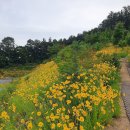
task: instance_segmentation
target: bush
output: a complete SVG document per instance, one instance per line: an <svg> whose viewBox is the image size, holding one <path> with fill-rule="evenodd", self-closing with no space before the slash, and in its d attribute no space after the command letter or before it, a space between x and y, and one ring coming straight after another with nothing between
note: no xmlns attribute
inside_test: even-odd
<svg viewBox="0 0 130 130"><path fill-rule="evenodd" d="M119 57L118 54L115 53L110 55L111 54L101 54L103 53L99 54L98 53L98 57L100 57L100 59L102 62L106 62L111 64L112 65L113 65L118 68L120 67Z"/></svg>
<svg viewBox="0 0 130 130"><path fill-rule="evenodd" d="M58 64L60 73L65 74L71 74L75 72L78 72L78 68L77 57L76 50L74 50L72 46L69 46L59 52L57 58L56 57L56 61Z"/></svg>
<svg viewBox="0 0 130 130"><path fill-rule="evenodd" d="M126 44L130 45L130 33L128 33L125 39Z"/></svg>
<svg viewBox="0 0 130 130"><path fill-rule="evenodd" d="M97 41L97 43L93 45L93 49L97 51L101 50L104 46L102 43L98 43Z"/></svg>
<svg viewBox="0 0 130 130"><path fill-rule="evenodd" d="M124 37L125 30L124 25L124 24L120 22L116 24L114 31L113 38L113 42L115 45L119 45L120 39L121 41Z"/></svg>
<svg viewBox="0 0 130 130"><path fill-rule="evenodd" d="M122 40L119 42L119 46L122 47L126 46L127 44L126 45L126 40Z"/></svg>
<svg viewBox="0 0 130 130"><path fill-rule="evenodd" d="M81 70L82 67L85 68L87 67L88 69L91 65L92 67L92 60L94 60L93 56L95 52L92 50L94 50L92 46L90 48L89 44L87 44L84 42L73 42L73 44L68 46L59 52L56 58L55 59L55 60L58 65L60 73L64 75L65 74L70 75L74 73L78 74Z"/></svg>

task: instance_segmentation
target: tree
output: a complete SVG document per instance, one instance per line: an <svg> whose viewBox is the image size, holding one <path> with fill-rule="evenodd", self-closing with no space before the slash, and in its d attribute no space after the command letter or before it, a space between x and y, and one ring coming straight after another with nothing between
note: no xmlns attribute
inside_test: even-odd
<svg viewBox="0 0 130 130"><path fill-rule="evenodd" d="M2 41L0 45L0 48L1 52L4 57L6 61L5 63L13 64L13 62L15 58L14 52L15 50L15 43L14 38L10 37L5 37Z"/></svg>
<svg viewBox="0 0 130 130"><path fill-rule="evenodd" d="M1 44L1 48L2 46L3 50L11 50L15 48L15 43L14 38L10 37L6 37L2 40Z"/></svg>
<svg viewBox="0 0 130 130"><path fill-rule="evenodd" d="M28 53L25 47L23 46L17 46L15 49L15 51L14 56L15 54L14 64L23 64L28 63L29 59L28 57Z"/></svg>
<svg viewBox="0 0 130 130"><path fill-rule="evenodd" d="M116 45L118 45L120 41L124 39L124 35L125 31L124 24L120 22L118 23L117 24L115 27L113 35L113 43Z"/></svg>

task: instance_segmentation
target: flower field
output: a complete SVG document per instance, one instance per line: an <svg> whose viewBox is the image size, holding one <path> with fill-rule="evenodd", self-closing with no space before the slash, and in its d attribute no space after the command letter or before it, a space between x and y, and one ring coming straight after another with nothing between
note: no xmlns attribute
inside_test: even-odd
<svg viewBox="0 0 130 130"><path fill-rule="evenodd" d="M94 57L96 57L91 66L86 67L82 67L78 73L66 74L60 74L59 67L55 61L51 61L44 64L38 66L29 74L21 78L13 84L13 89L10 90L10 87L3 91L3 93L0 92L0 130L100 130L104 129L113 117L119 116L120 112L119 100L120 98L120 88L118 84L119 80L119 68L115 64L111 64L111 59L102 59L105 57L101 55L112 55L115 53L115 49L117 49L117 55L121 56L122 50L121 48L118 49L113 47L113 48L104 49L94 53Z"/></svg>

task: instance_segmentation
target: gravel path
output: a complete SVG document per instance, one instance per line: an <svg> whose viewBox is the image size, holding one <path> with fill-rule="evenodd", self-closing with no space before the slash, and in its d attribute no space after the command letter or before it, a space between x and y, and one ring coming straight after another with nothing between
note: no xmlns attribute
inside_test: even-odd
<svg viewBox="0 0 130 130"><path fill-rule="evenodd" d="M126 111L126 113L129 119L130 122L130 76L128 70L128 66L127 68L128 64L126 60L127 59L122 59L121 66L122 64L121 74L122 82L121 86L123 87L121 87L123 102L124 100L124 104Z"/></svg>
<svg viewBox="0 0 130 130"><path fill-rule="evenodd" d="M122 98L120 102L121 110L121 114L119 118L115 119L112 120L112 124L104 130L130 130L130 76L128 70L130 70L128 67L128 63L127 63L126 59L122 59L121 62L121 68L120 72L121 76L121 88Z"/></svg>

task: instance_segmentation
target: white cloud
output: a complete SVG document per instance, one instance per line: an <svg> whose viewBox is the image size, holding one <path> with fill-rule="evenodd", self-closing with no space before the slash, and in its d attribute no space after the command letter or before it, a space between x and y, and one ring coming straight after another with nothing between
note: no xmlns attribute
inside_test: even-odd
<svg viewBox="0 0 130 130"><path fill-rule="evenodd" d="M128 6L126 5L130 4L129 0L90 0L38 0L0 0L0 32L0 39L1 39L6 36L10 36L14 37L17 44L22 45L26 44L26 42L29 38L36 39L34 38L42 39L44 36L47 40L50 36L53 38L58 38L56 39L67 37L71 35L75 35L78 33L80 33L85 30L89 30L99 25L103 19L107 16L110 11L117 11L121 10L123 6Z"/></svg>

